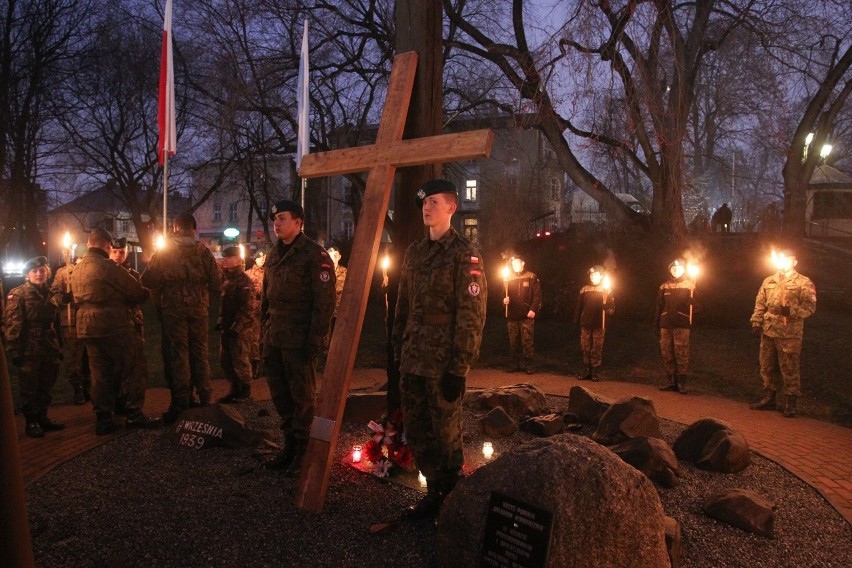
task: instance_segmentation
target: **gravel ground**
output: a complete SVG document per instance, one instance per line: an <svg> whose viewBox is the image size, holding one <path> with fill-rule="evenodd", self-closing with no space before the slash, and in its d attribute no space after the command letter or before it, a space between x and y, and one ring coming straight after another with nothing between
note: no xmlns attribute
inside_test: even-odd
<svg viewBox="0 0 852 568"><path fill-rule="evenodd" d="M27 495L37 566L80 566L430 566L436 530L427 523L402 524L390 533L370 535L371 524L394 518L399 511L420 497L416 490L367 475L341 464L353 444L366 442L369 432L364 425L344 425L323 514L315 515L294 509L297 482L259 467L261 456L253 450L210 449L195 451L177 448L159 431L135 431L79 456L28 486ZM852 567L852 528L814 489L772 462L753 454L753 464L742 473L731 475L707 473L681 463L681 483L676 489L659 489L665 511L681 522L684 567L711 568L750 566L771 566ZM700 509L704 496L723 486L749 488L776 502L775 539L758 537L705 517ZM270 402L239 405L251 427L275 429L277 421ZM465 415L466 458L474 466L482 461L480 450L483 439L472 414ZM522 432L510 438L493 441L498 454L530 438ZM663 421L664 438L671 444L684 426ZM566 398L548 397L554 411L566 411ZM257 417L260 409L270 411L271 416Z"/></svg>

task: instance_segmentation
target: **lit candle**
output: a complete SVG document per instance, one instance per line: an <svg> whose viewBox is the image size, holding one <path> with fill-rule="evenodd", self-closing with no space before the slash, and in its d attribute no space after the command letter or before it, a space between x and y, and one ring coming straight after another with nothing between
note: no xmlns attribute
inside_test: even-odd
<svg viewBox="0 0 852 568"><path fill-rule="evenodd" d="M482 452L484 457L488 460L492 458L494 451L493 444L487 441L483 443Z"/></svg>
<svg viewBox="0 0 852 568"><path fill-rule="evenodd" d="M427 487L427 478L421 473L423 472L418 471L418 480L420 487Z"/></svg>
<svg viewBox="0 0 852 568"><path fill-rule="evenodd" d="M362 458L362 445L354 445L352 452L352 463L360 463Z"/></svg>

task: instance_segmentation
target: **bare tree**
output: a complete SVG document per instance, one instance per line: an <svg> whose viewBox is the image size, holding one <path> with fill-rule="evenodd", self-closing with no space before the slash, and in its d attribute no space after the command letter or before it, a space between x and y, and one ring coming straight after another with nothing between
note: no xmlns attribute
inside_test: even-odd
<svg viewBox="0 0 852 568"><path fill-rule="evenodd" d="M2 204L0 246L5 246L16 231L17 244L30 251L41 250L42 237L37 220L46 212L47 204L46 196L39 187L40 171L52 150L46 135L54 116L53 100L75 67L73 62L87 43L85 36L91 4L84 0L3 0L0 4L0 120L0 200Z"/></svg>

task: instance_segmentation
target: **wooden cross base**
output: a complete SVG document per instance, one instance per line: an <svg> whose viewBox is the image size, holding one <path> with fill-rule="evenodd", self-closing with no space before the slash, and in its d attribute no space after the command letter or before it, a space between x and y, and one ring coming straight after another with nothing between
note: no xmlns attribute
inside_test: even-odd
<svg viewBox="0 0 852 568"><path fill-rule="evenodd" d="M319 397L300 479L300 487L296 503L299 508L317 513L321 513L328 487L333 454L337 441L365 314L369 290L396 168L402 167L489 157L494 134L488 129L402 141L402 137L414 81L418 57L417 52L407 52L395 56L386 99L375 144L303 156L299 173L304 179L365 171L369 171L361 210L355 232L345 285L329 349L322 388Z"/></svg>

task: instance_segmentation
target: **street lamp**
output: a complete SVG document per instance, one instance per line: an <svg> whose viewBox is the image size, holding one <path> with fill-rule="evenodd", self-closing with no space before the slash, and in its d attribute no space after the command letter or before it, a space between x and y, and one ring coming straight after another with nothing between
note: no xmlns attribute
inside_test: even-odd
<svg viewBox="0 0 852 568"><path fill-rule="evenodd" d="M826 145L825 143L820 151L820 156L823 160L827 158L827 157L831 152L833 148L834 147L830 144L826 143Z"/></svg>

